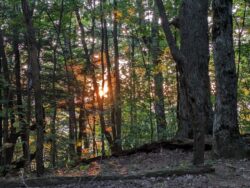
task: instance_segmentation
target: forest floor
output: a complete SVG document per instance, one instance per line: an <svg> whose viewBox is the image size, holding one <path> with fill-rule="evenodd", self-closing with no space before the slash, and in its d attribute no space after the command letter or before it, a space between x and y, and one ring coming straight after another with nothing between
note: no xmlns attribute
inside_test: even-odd
<svg viewBox="0 0 250 188"><path fill-rule="evenodd" d="M99 160L88 164L82 164L72 169L59 169L52 172L47 172L46 177L41 179L34 179L33 182L20 177L19 184L16 184L16 179L10 178L0 179L0 187L15 187L19 186L30 187L54 187L71 188L75 187L90 188L131 188L135 187L150 188L163 188L167 187L174 188L185 188L189 187L196 188L227 188L237 188L250 187L250 159L234 160L219 160L211 159L211 152L207 151L205 155L206 163L212 165L215 170L214 172L206 173L199 173L167 176L161 175L159 176L155 175L147 177L143 176L146 172L159 172L159 170L165 170L163 171L174 169L184 170L191 166L192 156L192 152L185 151L178 149L174 150L160 149L162 150L148 153L138 153L128 156L112 157L108 159ZM130 177L128 178L116 178L117 177ZM98 177L107 177L103 179ZM54 180L58 177L57 181Z"/></svg>

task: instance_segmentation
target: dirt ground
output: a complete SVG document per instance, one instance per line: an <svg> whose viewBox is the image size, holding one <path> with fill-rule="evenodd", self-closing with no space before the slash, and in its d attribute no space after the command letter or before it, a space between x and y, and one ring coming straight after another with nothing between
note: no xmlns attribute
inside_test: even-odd
<svg viewBox="0 0 250 188"><path fill-rule="evenodd" d="M184 169L192 164L192 152L188 152L180 150L170 150L162 149L161 151L149 153L139 153L128 156L123 156L118 158L114 157L110 158L111 159L100 160L87 165L80 165L72 170L63 169L59 169L53 172L47 174L47 178L56 177L79 177L75 182L68 183L62 182L55 186L47 186L41 182L42 187L54 187L71 188L75 187L90 188L131 188L135 187L148 188L190 188L232 188L250 188L250 159L234 160L219 160L211 159L211 155L210 152L206 152L205 159L206 159L206 163L211 165L215 168L215 172L211 173L194 175L188 174L180 176L162 177L147 177L125 180L95 180L95 176L124 176L142 174L148 171L156 171L164 169ZM87 176L94 176L87 181L81 180L81 178ZM24 187L25 187L25 179L22 180ZM30 187L27 183L26 187Z"/></svg>

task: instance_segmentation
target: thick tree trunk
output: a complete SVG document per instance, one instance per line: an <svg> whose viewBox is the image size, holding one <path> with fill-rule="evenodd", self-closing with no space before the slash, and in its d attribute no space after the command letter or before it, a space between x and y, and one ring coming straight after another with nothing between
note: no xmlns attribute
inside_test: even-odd
<svg viewBox="0 0 250 188"><path fill-rule="evenodd" d="M177 135L186 137L192 136L192 121L191 123L192 116L188 102L185 90L185 80L190 80L190 75L191 77L194 75L192 71L196 68L200 75L195 75L200 81L200 86L203 91L202 97L204 97L203 101L205 106L204 110L205 110L208 117L206 121L205 128L205 133L212 133L212 124L213 117L212 106L210 98L210 81L208 73L209 54L208 45L208 33L207 12L208 8L206 4L208 2L200 3L201 9L197 3L191 0L183 0L181 7L180 14L180 23L181 45L181 51L186 58L188 63L181 68L186 72L180 78L180 106L179 110L180 126Z"/></svg>
<svg viewBox="0 0 250 188"><path fill-rule="evenodd" d="M195 143L196 147L194 148L199 156L195 163L199 163L204 160L203 158L204 148L199 144L204 143L204 135L206 130L212 126L212 116L211 118L212 107L210 99L210 90L208 70L209 56L208 28L208 23L207 19L208 13L208 1L199 2L192 0L183 0L181 7L180 16L181 51L186 58L187 62L183 67L184 74L184 78L188 83L190 95L190 107L186 110L190 110L191 117L192 121L194 134Z"/></svg>
<svg viewBox="0 0 250 188"><path fill-rule="evenodd" d="M234 57L233 38L232 34L233 30L232 15L232 0L213 0L213 44L214 56L216 83L216 100L215 113L213 134L214 138L214 152L216 156L223 157L241 157L244 153L244 144L240 138L238 122L237 115L237 81L235 61Z"/></svg>
<svg viewBox="0 0 250 188"><path fill-rule="evenodd" d="M180 29L181 35L181 50L178 49L171 31L170 28L169 23L162 0L155 0L158 7L162 22L163 29L171 51L171 53L179 68L182 76L184 76L184 86L187 98L192 121L194 136L194 152L193 163L197 165L204 163L204 138L205 128L209 126L210 101L209 97L208 60L209 56L208 49L208 25L207 21L208 1L203 1L183 0L182 4Z"/></svg>
<svg viewBox="0 0 250 188"><path fill-rule="evenodd" d="M187 138L193 138L192 119L189 109L187 96L186 96L184 75L180 75L178 81L178 96L179 94L178 107L178 129L176 134L176 138L180 139Z"/></svg>
<svg viewBox="0 0 250 188"><path fill-rule="evenodd" d="M22 0L22 8L25 20L27 30L28 40L29 60L30 66L31 64L32 76L32 86L34 90L35 106L35 113L37 129L37 133L36 152L36 160L37 176L39 176L43 175L44 171L43 156L43 149L44 135L43 108L42 97L41 92L42 94L40 79L40 73L38 61L38 52L36 44L35 32L32 21L32 16L33 12L30 8L29 4L27 0Z"/></svg>
<svg viewBox="0 0 250 188"><path fill-rule="evenodd" d="M157 68L161 63L160 59L161 51L159 44L159 26L158 21L159 17L158 14L157 7L154 7L154 14L151 32L151 36L152 40L151 49L152 62L154 66L158 72L154 72L154 98L155 118L156 116L157 130L158 140L163 140L166 130L167 125L166 120L164 103L163 82L163 75L161 71Z"/></svg>

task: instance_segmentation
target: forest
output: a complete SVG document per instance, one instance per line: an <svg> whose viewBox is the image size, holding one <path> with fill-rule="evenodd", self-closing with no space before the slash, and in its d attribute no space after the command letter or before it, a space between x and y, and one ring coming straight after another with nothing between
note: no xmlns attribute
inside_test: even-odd
<svg viewBox="0 0 250 188"><path fill-rule="evenodd" d="M188 0L0 0L0 181L3 187L54 187L66 184L70 187L226 187L250 187L250 9L250 0L204 0L200 1ZM218 174L225 177L222 184Z"/></svg>

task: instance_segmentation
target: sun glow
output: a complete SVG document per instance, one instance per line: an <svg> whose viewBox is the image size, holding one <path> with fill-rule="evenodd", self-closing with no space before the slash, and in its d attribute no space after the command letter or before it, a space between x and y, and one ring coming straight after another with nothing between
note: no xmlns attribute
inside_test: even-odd
<svg viewBox="0 0 250 188"><path fill-rule="evenodd" d="M99 89L99 94L101 97L105 96L103 97L107 97L108 90L108 86L106 82L105 81L103 89L101 84L100 86Z"/></svg>

